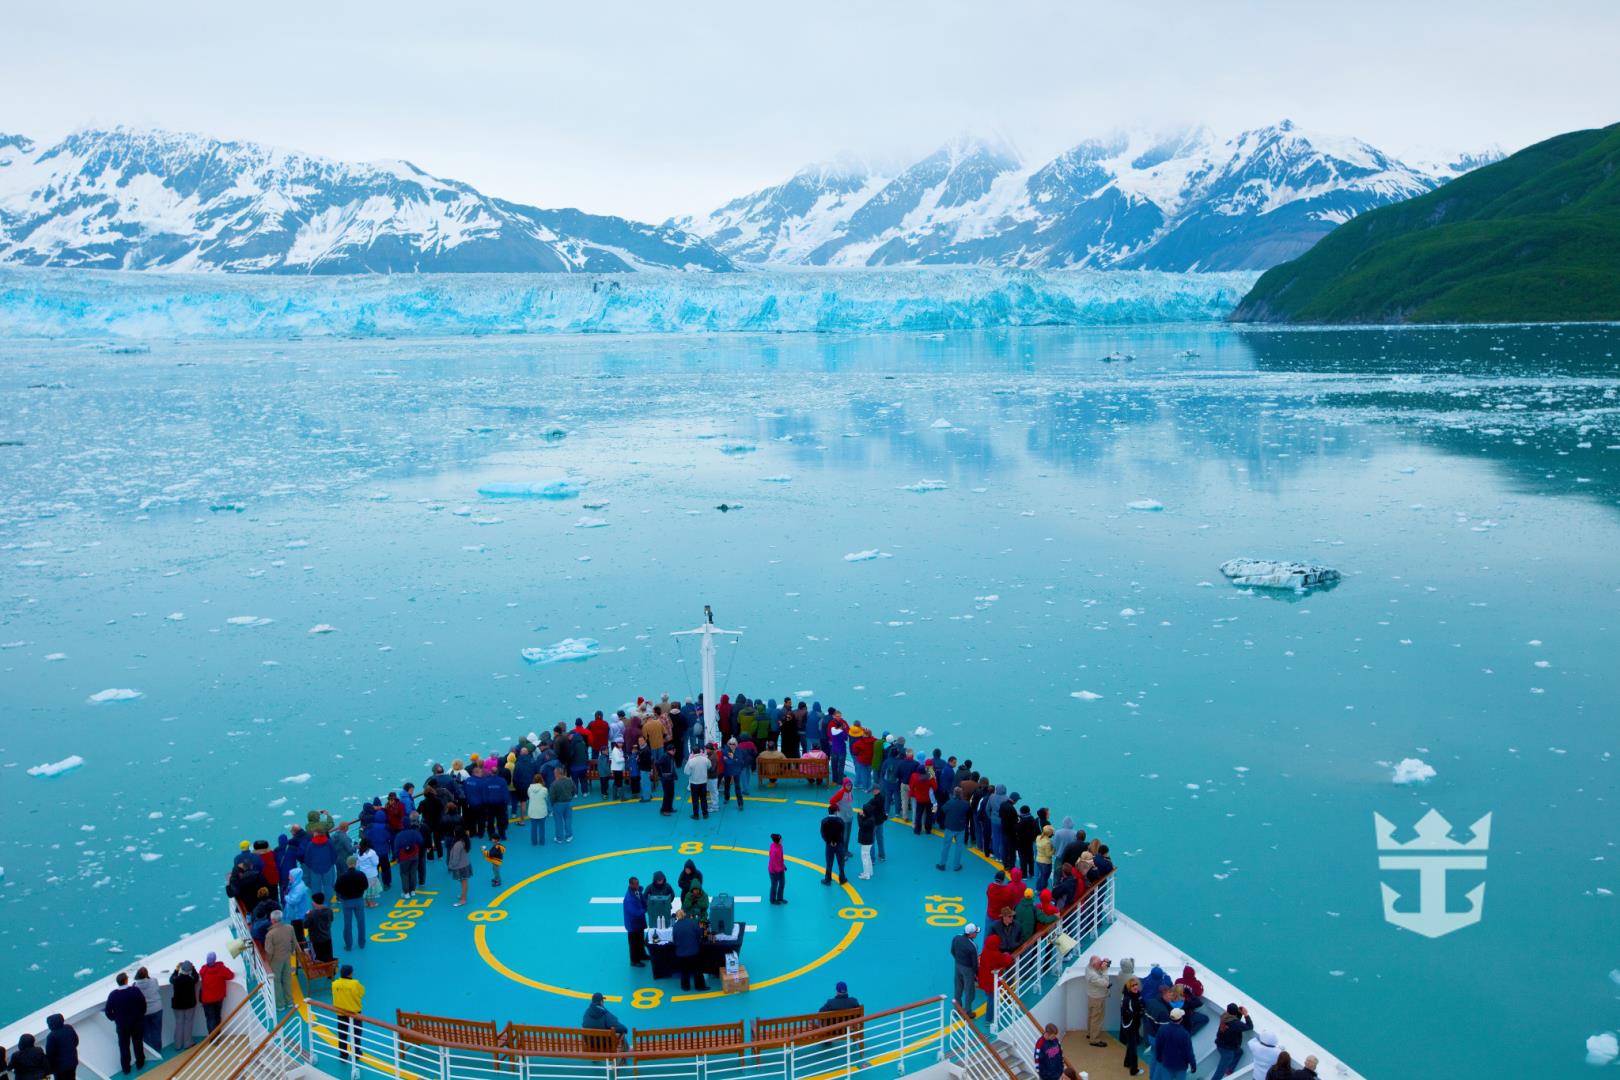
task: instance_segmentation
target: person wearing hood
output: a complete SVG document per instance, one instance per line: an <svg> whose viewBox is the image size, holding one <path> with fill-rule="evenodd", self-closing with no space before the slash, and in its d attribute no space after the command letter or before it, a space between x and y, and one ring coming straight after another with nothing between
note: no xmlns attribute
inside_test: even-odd
<svg viewBox="0 0 1620 1080"><path fill-rule="evenodd" d="M407 815L405 826L393 838L393 852L400 869L402 898L413 899L421 881L424 856L427 842L421 830L419 819L415 813Z"/></svg>
<svg viewBox="0 0 1620 1080"><path fill-rule="evenodd" d="M47 1019L48 1030L44 1050L49 1063L51 1073L56 1080L75 1080L79 1059L78 1051L79 1037L73 1026L66 1023L64 1016L59 1013L53 1013Z"/></svg>
<svg viewBox="0 0 1620 1080"><path fill-rule="evenodd" d="M104 1015L114 1024L122 1072L127 1075L134 1069L145 1069L146 1059L143 1026L146 1009L146 999L140 988L130 984L129 976L121 971L116 978L117 988L110 993L104 1006Z"/></svg>
<svg viewBox="0 0 1620 1080"><path fill-rule="evenodd" d="M1243 1055L1243 1035L1254 1027L1246 1008L1230 1002L1220 1018L1214 1044L1220 1058L1210 1080L1219 1080L1234 1073Z"/></svg>
<svg viewBox="0 0 1620 1080"><path fill-rule="evenodd" d="M841 714L835 709L829 709L825 723L826 733L826 747L828 755L830 775L834 784L840 783L844 780L848 757L849 729Z"/></svg>
<svg viewBox="0 0 1620 1080"><path fill-rule="evenodd" d="M1175 1080L1196 1067L1196 1058L1190 1034L1181 1022L1184 1015L1182 1009L1171 1009L1170 1022L1161 1026L1153 1042L1154 1063L1152 1073L1155 1080Z"/></svg>
<svg viewBox="0 0 1620 1080"><path fill-rule="evenodd" d="M227 965L219 961L215 953L209 952L200 973L200 984L198 999L204 1013L205 1022L210 1033L217 1028L221 1020L223 1005L228 992L228 983L235 978L235 972Z"/></svg>
<svg viewBox="0 0 1620 1080"><path fill-rule="evenodd" d="M1054 832L1053 843L1055 858L1059 858L1075 840L1078 834L1072 816L1065 816Z"/></svg>
<svg viewBox="0 0 1620 1080"><path fill-rule="evenodd" d="M1120 1041L1124 1047L1124 1066L1133 1077L1141 1073L1138 1060L1138 1051L1142 1036L1142 1026L1144 1013L1141 981L1133 975L1125 978L1120 1007ZM1125 962L1121 961L1122 975L1125 969Z"/></svg>
<svg viewBox="0 0 1620 1080"><path fill-rule="evenodd" d="M1086 971L1087 1029L1087 1040L1092 1047L1106 1047L1107 1043L1103 1038L1104 1015L1112 984L1109 972L1111 961L1106 957L1094 956L1088 962Z"/></svg>
<svg viewBox="0 0 1620 1080"><path fill-rule="evenodd" d="M612 1031L618 1036L618 1049L624 1049L628 1047L626 1036L628 1029L605 1005L604 994L597 992L592 995L590 1002L583 1015L580 1026L586 1029Z"/></svg>
<svg viewBox="0 0 1620 1080"><path fill-rule="evenodd" d="M1017 792L1013 792L1002 803L998 811L1000 823L1000 846L996 855L1002 864L1010 869L1018 865L1017 857L1018 851L1019 827L1018 801L1020 797Z"/></svg>
<svg viewBox="0 0 1620 1080"><path fill-rule="evenodd" d="M995 998L994 983L996 974L1011 967L1013 963L1013 959L1002 946L1000 938L994 932L986 934L978 963L978 987L986 996L985 1022L993 1031Z"/></svg>
<svg viewBox="0 0 1620 1080"><path fill-rule="evenodd" d="M829 801L829 813L836 814L843 824L844 832L844 854L846 859L851 855L850 839L855 817L855 798L852 781L846 779L841 781L839 786Z"/></svg>
<svg viewBox="0 0 1620 1080"><path fill-rule="evenodd" d="M304 917L304 931L310 948L317 959L324 962L333 960L332 928L334 917L331 907L327 905L327 898L325 893L312 893L310 906Z"/></svg>
<svg viewBox="0 0 1620 1080"><path fill-rule="evenodd" d="M300 868L295 868L290 871L289 882L282 908L285 919L291 924L299 942L305 938L304 921L311 907L311 892L304 880L304 871Z"/></svg>
<svg viewBox="0 0 1620 1080"><path fill-rule="evenodd" d="M1156 1000L1163 988L1173 985L1172 980L1159 964L1152 964L1149 973L1143 981L1142 994L1145 1001Z"/></svg>
<svg viewBox="0 0 1620 1080"><path fill-rule="evenodd" d="M544 846L546 842L546 819L549 814L549 788L537 772L532 778L526 794L525 811L530 828L531 846Z"/></svg>
<svg viewBox="0 0 1620 1080"><path fill-rule="evenodd" d="M850 755L855 761L855 785L858 790L865 791L871 788L874 782L874 767L875 755L880 753L878 743L872 732L858 723L847 729L850 742Z"/></svg>
<svg viewBox="0 0 1620 1080"><path fill-rule="evenodd" d="M1005 784L996 784L984 801L981 808L987 822L988 845L986 853L999 860L1003 849L1003 828L1001 809L1007 800L1007 790Z"/></svg>
<svg viewBox="0 0 1620 1080"><path fill-rule="evenodd" d="M200 978L193 964L188 960L182 960L171 974L169 981L171 989L170 1006L173 1015L174 1045L177 1050L185 1050L193 1044L198 1008L198 994ZM294 869L293 874L301 874L301 871Z"/></svg>
<svg viewBox="0 0 1620 1080"><path fill-rule="evenodd" d="M1184 992L1185 1007L1190 1011L1195 1011L1201 1009L1204 1003L1204 990L1203 985L1196 975L1195 969L1189 965L1185 965L1181 977L1175 981L1175 985L1181 987Z"/></svg>
<svg viewBox="0 0 1620 1080"><path fill-rule="evenodd" d="M1055 904L1051 890L1043 889L1040 893L1037 901L1034 906L1034 918L1038 928L1043 928L1056 922L1062 912Z"/></svg>
<svg viewBox="0 0 1620 1080"><path fill-rule="evenodd" d="M1276 1034L1269 1030L1262 1030L1246 1045L1252 1059L1251 1073L1254 1077L1263 1078L1276 1063L1283 1052Z"/></svg>
<svg viewBox="0 0 1620 1080"><path fill-rule="evenodd" d="M651 881L644 890L643 895L644 903L659 898L667 899L673 901L675 891L668 881L664 872L660 870L654 872Z"/></svg>
<svg viewBox="0 0 1620 1080"><path fill-rule="evenodd" d="M1032 889L1026 888L1014 910L1015 921L1018 925L1021 939L1026 941L1033 937L1037 926L1035 894Z"/></svg>
<svg viewBox="0 0 1620 1080"><path fill-rule="evenodd" d="M16 1080L45 1080L50 1074L50 1063L45 1050L36 1045L35 1036L29 1032L19 1036L16 1050L11 1056L9 1066Z"/></svg>
<svg viewBox="0 0 1620 1080"><path fill-rule="evenodd" d="M631 966L636 967L646 967L647 957L645 936L647 928L647 908L645 895L637 877L630 877L622 903L624 927L627 935Z"/></svg>
<svg viewBox="0 0 1620 1080"><path fill-rule="evenodd" d="M1035 872L1035 843L1041 832L1041 827L1028 805L1020 807L1017 823L1017 842L1016 849L1018 864L1026 877L1034 876Z"/></svg>
<svg viewBox="0 0 1620 1080"><path fill-rule="evenodd" d="M704 889L701 875L691 880L681 899L681 910L700 923L707 924L709 918L710 898Z"/></svg>

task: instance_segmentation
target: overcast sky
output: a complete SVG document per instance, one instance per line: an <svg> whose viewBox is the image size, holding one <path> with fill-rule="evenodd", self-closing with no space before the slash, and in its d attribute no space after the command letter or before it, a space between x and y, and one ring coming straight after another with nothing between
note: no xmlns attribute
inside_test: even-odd
<svg viewBox="0 0 1620 1080"><path fill-rule="evenodd" d="M1413 0L1328 4L1297 0L1136 0L1107 4L1067 0L735 0L442 2L147 0L136 3L56 1L6 7L0 44L0 129L50 141L78 127L124 123L251 139L347 159L402 158L508 199L654 219L709 208L845 151L883 160L919 155L957 134L998 133L1031 160L1043 160L1082 138L1115 129L1205 123L1225 133L1290 117L1306 128L1357 136L1398 155L1413 156L1498 145L1510 151L1556 132L1620 121L1620 4L1609 0Z"/></svg>

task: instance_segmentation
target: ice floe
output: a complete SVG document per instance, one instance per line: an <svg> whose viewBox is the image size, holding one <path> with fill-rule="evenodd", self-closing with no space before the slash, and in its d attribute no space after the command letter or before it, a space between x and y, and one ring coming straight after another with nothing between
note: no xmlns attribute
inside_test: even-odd
<svg viewBox="0 0 1620 1080"><path fill-rule="evenodd" d="M1302 590L1333 585L1341 579L1340 571L1323 566L1298 562L1238 557L1221 564L1220 571L1235 585L1258 588Z"/></svg>
<svg viewBox="0 0 1620 1080"><path fill-rule="evenodd" d="M1397 784L1406 785L1425 782L1435 777L1437 774L1434 768L1419 758L1405 758L1394 766L1392 774L1392 781Z"/></svg>
<svg viewBox="0 0 1620 1080"><path fill-rule="evenodd" d="M272 618L249 615L230 616L226 621L228 625L257 627L270 624L274 622Z"/></svg>
<svg viewBox="0 0 1620 1080"><path fill-rule="evenodd" d="M594 639L583 638L566 638L551 645L540 647L529 647L521 650L522 658L532 664L541 665L556 663L587 660L599 654L600 648L599 642Z"/></svg>
<svg viewBox="0 0 1620 1080"><path fill-rule="evenodd" d="M108 688L91 695L87 699L87 703L94 704L135 700L144 696L141 691L128 688Z"/></svg>
<svg viewBox="0 0 1620 1080"><path fill-rule="evenodd" d="M937 479L922 479L912 484L903 486L900 490L916 493L922 493L945 490L947 486L945 481Z"/></svg>
<svg viewBox="0 0 1620 1080"><path fill-rule="evenodd" d="M280 782L286 784L302 784L306 783L312 778L311 774L306 772L283 777Z"/></svg>
<svg viewBox="0 0 1620 1080"><path fill-rule="evenodd" d="M1156 512L1161 511L1165 508L1162 503L1156 500L1150 499L1141 499L1127 503L1128 509L1135 511L1148 512Z"/></svg>
<svg viewBox="0 0 1620 1080"><path fill-rule="evenodd" d="M1607 1066L1620 1058L1620 1039L1614 1032L1603 1032L1589 1037L1586 1041L1586 1063L1596 1066Z"/></svg>
<svg viewBox="0 0 1620 1080"><path fill-rule="evenodd" d="M579 496L586 482L572 479L554 479L546 482L500 481L487 483L477 488L477 493L488 498L565 500Z"/></svg>
<svg viewBox="0 0 1620 1080"><path fill-rule="evenodd" d="M28 769L27 773L31 776L48 778L57 776L81 767L85 762L80 755L74 754L55 762L37 765Z"/></svg>
<svg viewBox="0 0 1620 1080"><path fill-rule="evenodd" d="M591 529L607 527L610 523L606 519L590 517L582 517L575 521L573 527L583 529Z"/></svg>
<svg viewBox="0 0 1620 1080"><path fill-rule="evenodd" d="M847 554L843 557L845 562L859 562L892 557L890 553L883 552L877 549L868 549Z"/></svg>
<svg viewBox="0 0 1620 1080"><path fill-rule="evenodd" d="M1080 690L1069 693L1071 697L1079 700L1088 701L1100 700L1104 695L1088 690Z"/></svg>
<svg viewBox="0 0 1620 1080"><path fill-rule="evenodd" d="M336 627L329 624L322 623L314 626L309 629L308 634L313 635L323 635L332 633L336 631Z"/></svg>

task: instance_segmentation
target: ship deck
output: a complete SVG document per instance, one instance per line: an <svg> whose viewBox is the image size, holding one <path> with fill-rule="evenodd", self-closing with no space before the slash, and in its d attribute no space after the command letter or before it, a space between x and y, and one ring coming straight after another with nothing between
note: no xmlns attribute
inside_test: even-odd
<svg viewBox="0 0 1620 1080"><path fill-rule="evenodd" d="M733 804L697 821L681 801L673 818L658 815L659 802L588 800L574 804L574 842L531 845L527 823L510 826L501 887L492 887L490 867L475 850L468 904L454 907L457 891L440 862L431 862L415 906L397 906L399 879L369 916L365 949L344 950L340 917L333 930L339 956L366 986L365 1014L392 1021L396 1009L493 1022L576 1026L593 992L602 992L609 1007L628 1028L689 1026L817 1011L841 980L870 1013L951 992L949 941L965 920L983 923L984 887L999 864L970 850L960 872L936 870L942 842L937 836L917 837L897 819L885 825L886 857L870 881L860 881L858 847L850 863L848 885L821 885L823 846L817 833L828 789L787 781L775 789L758 789L741 813ZM709 897L731 893L738 922L747 925L740 958L751 980L747 991L727 994L712 977L707 991L682 991L678 975L655 980L652 966L632 968L620 903L632 874L645 886L659 869L673 882L688 858L701 870ZM769 905L766 849L772 831L782 835L787 856L786 905ZM329 998L328 984L316 982L310 991L319 999Z"/></svg>

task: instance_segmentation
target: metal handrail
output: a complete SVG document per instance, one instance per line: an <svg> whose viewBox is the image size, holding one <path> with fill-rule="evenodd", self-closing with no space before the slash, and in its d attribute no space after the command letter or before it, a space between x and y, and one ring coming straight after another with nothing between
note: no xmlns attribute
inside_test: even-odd
<svg viewBox="0 0 1620 1080"><path fill-rule="evenodd" d="M260 1053L275 1040L277 1035L299 1014L289 1010L252 1050L238 1067L225 1078L225 1080L238 1080L249 1067L255 1063Z"/></svg>
<svg viewBox="0 0 1620 1080"><path fill-rule="evenodd" d="M733 1042L704 1047L701 1051L666 1050L639 1052L633 1049L606 1054L547 1050L533 1050L458 1042L416 1031L367 1016L344 1014L369 1029L378 1028L391 1031L408 1044L487 1055L497 1054L503 1058L529 1057L607 1062L649 1061L710 1056L735 1055L818 1042L848 1034L860 1037L862 1033L856 1030L876 1021L941 1004L947 999L944 994L848 1020L834 1022L807 1032L753 1041ZM310 1010L337 1015L337 1010L325 1002L305 1000Z"/></svg>
<svg viewBox="0 0 1620 1080"><path fill-rule="evenodd" d="M987 1059L995 1064L1008 1080L1019 1080L1018 1076L984 1035L976 1026L972 1017L962 1009L959 1003L953 1003L953 1012L957 1019L954 1029L972 1034L963 1036L956 1041L969 1044L969 1048L957 1063L962 1067L965 1077L971 1078L975 1072L975 1058Z"/></svg>

